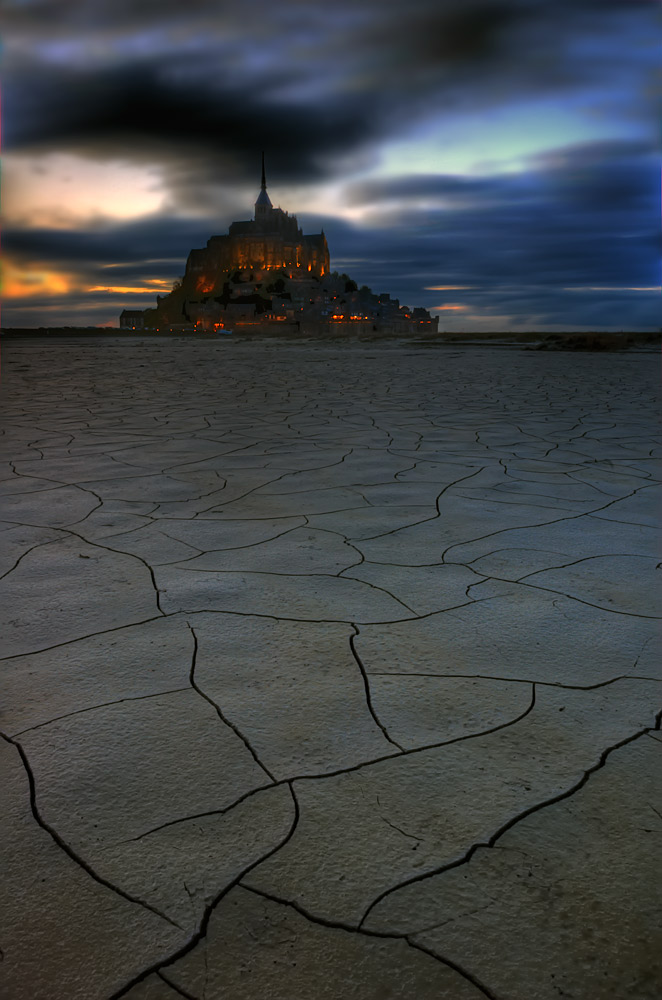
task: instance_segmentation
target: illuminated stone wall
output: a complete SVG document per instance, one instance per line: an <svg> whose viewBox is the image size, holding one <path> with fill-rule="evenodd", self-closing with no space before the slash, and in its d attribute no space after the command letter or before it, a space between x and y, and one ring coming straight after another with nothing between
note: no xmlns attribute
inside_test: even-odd
<svg viewBox="0 0 662 1000"><path fill-rule="evenodd" d="M238 270L260 271L283 270L293 277L297 272L312 276L323 277L329 270L329 251L325 240L317 242L287 242L277 235L258 234L249 236L220 238L228 242L213 242L206 252L198 252L195 258L190 258L187 267L185 281L191 284L199 291L210 291L217 286L223 275Z"/></svg>
<svg viewBox="0 0 662 1000"><path fill-rule="evenodd" d="M230 272L241 271L263 272L284 270L291 278L300 275L322 277L329 272L330 263L328 243L323 233L306 237L298 227L296 217L290 216L278 209L271 209L264 219L232 224L228 235L211 237L205 249L194 250L189 254L184 282L190 291L206 293L220 286Z"/></svg>

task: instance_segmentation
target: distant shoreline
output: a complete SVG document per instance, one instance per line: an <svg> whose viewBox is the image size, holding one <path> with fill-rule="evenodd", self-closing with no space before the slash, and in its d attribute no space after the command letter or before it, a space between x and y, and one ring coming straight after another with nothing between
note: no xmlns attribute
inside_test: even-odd
<svg viewBox="0 0 662 1000"><path fill-rule="evenodd" d="M354 335L334 336L280 335L259 331L237 331L230 336L217 334L174 331L152 331L126 330L115 327L41 327L37 328L5 328L0 330L0 339L42 338L97 337L156 339L171 338L230 342L260 340L281 340L289 342L314 342L331 344L352 343L374 343L378 341L399 341L406 345L429 348L461 345L518 347L529 350L616 351L638 348L654 349L660 342L661 332L628 331L608 332L601 331L549 333L532 331L522 332L459 332L439 333L421 336L385 335L366 336Z"/></svg>

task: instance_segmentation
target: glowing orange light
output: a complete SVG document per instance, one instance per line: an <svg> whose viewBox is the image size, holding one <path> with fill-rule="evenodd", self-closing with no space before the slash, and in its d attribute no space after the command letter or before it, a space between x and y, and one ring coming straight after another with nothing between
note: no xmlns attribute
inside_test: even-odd
<svg viewBox="0 0 662 1000"><path fill-rule="evenodd" d="M138 294L153 293L154 289L149 287L141 286L91 286L87 288L87 292L100 292L114 294Z"/></svg>
<svg viewBox="0 0 662 1000"><path fill-rule="evenodd" d="M3 271L3 294L5 298L19 298L37 296L66 294L73 290L74 284L73 276L61 274L51 271L20 269L6 260Z"/></svg>

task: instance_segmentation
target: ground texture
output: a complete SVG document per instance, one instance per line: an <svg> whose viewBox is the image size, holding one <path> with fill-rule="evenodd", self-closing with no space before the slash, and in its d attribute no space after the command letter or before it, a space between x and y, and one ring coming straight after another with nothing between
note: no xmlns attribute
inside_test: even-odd
<svg viewBox="0 0 662 1000"><path fill-rule="evenodd" d="M0 484L2 683L3 891L0 976L7 1000L371 1000L658 1000L662 992L662 915L657 861L662 843L659 590L659 470L653 416L657 361L651 354L577 355L476 347L109 339L11 341L3 350L5 455Z"/></svg>

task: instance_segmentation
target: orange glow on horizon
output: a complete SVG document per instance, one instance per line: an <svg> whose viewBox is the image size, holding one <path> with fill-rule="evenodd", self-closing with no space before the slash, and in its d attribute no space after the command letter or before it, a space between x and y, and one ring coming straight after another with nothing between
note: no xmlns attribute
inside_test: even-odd
<svg viewBox="0 0 662 1000"><path fill-rule="evenodd" d="M2 294L5 299L9 299L67 294L75 289L73 276L47 270L31 270L27 268L19 268L6 260L3 269Z"/></svg>
<svg viewBox="0 0 662 1000"><path fill-rule="evenodd" d="M445 304L437 307L433 307L433 311L467 311L469 307L465 305L461 304Z"/></svg>
<svg viewBox="0 0 662 1000"><path fill-rule="evenodd" d="M40 299L45 297L71 294L76 292L118 294L147 294L154 295L158 292L170 292L171 282L161 279L147 279L144 284L133 286L100 285L86 286L76 274L58 272L39 265L18 265L5 258L2 276L2 294L5 299Z"/></svg>
<svg viewBox="0 0 662 1000"><path fill-rule="evenodd" d="M170 291L170 287L168 283L159 281L159 283L151 282L144 286L91 286L86 289L87 292L94 293L129 294L153 294L157 291Z"/></svg>

